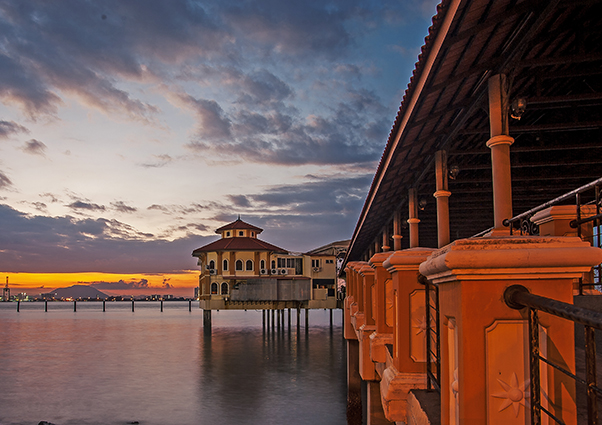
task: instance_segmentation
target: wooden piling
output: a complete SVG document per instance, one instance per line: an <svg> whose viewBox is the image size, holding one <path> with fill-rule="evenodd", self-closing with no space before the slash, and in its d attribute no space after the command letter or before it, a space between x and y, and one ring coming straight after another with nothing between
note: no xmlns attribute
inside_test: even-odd
<svg viewBox="0 0 602 425"><path fill-rule="evenodd" d="M308 315L309 311L309 310L307 307L305 310L305 325L306 329L308 329L309 321Z"/></svg>
<svg viewBox="0 0 602 425"><path fill-rule="evenodd" d="M135 310L135 302L133 299L132 302L131 309L133 313Z"/></svg>
<svg viewBox="0 0 602 425"><path fill-rule="evenodd" d="M77 301L74 300L73 305L73 311L76 312L77 310Z"/></svg>
<svg viewBox="0 0 602 425"><path fill-rule="evenodd" d="M191 312L192 306L192 300L189 300L189 312Z"/></svg>
<svg viewBox="0 0 602 425"><path fill-rule="evenodd" d="M106 310L106 300L103 300L103 312L107 311Z"/></svg>
<svg viewBox="0 0 602 425"><path fill-rule="evenodd" d="M18 300L17 303L17 312L21 311L20 310L20 300Z"/></svg>
<svg viewBox="0 0 602 425"><path fill-rule="evenodd" d="M161 300L160 303L160 309L162 313L163 311L163 300Z"/></svg>
<svg viewBox="0 0 602 425"><path fill-rule="evenodd" d="M203 326L205 330L210 330L212 325L211 320L212 320L211 315L211 310L209 309L204 309L203 312Z"/></svg>
<svg viewBox="0 0 602 425"><path fill-rule="evenodd" d="M48 302L49 301L45 300L45 312L49 311L48 310Z"/></svg>

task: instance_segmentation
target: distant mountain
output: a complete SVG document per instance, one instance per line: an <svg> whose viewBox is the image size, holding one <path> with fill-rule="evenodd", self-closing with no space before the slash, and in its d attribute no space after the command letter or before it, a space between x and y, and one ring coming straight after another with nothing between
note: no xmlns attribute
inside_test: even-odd
<svg viewBox="0 0 602 425"><path fill-rule="evenodd" d="M80 298L85 299L90 298L94 299L98 298L100 299L104 299L108 298L108 295L92 287L85 285L74 285L69 287L63 288L59 288L52 291L56 298L71 298L76 299Z"/></svg>

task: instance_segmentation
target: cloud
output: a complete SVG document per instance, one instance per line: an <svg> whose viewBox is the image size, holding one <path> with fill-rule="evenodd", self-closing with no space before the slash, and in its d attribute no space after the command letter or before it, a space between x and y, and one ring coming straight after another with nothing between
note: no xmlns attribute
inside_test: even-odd
<svg viewBox="0 0 602 425"><path fill-rule="evenodd" d="M21 133L29 133L28 129L18 124L13 121L8 121L0 120L0 139L5 139L10 137L11 135Z"/></svg>
<svg viewBox="0 0 602 425"><path fill-rule="evenodd" d="M143 278L139 281L133 281L127 282L123 280L120 280L116 282L97 281L91 282L77 282L80 284L86 284L99 290L115 290L146 289L150 287L148 280Z"/></svg>
<svg viewBox="0 0 602 425"><path fill-rule="evenodd" d="M71 272L100 271L110 273L169 273L196 268L196 261L190 256L193 250L207 243L211 239L203 236L191 236L170 241L137 231L125 223L104 219L78 219L70 216L52 217L25 214L5 205L0 204L0 261L5 272Z"/></svg>
<svg viewBox="0 0 602 425"><path fill-rule="evenodd" d="M123 201L117 201L111 203L111 206L117 211L125 213L133 213L137 211L137 208L126 205Z"/></svg>
<svg viewBox="0 0 602 425"><path fill-rule="evenodd" d="M47 147L44 143L35 139L28 140L30 141L25 142L25 144L22 148L23 151L29 154L36 155L45 156L45 154Z"/></svg>
<svg viewBox="0 0 602 425"><path fill-rule="evenodd" d="M105 211L106 207L102 205L100 205L93 203L86 202L79 200L67 205L67 207L68 207L75 211L79 211L83 210L90 211Z"/></svg>
<svg viewBox="0 0 602 425"><path fill-rule="evenodd" d="M0 189L6 189L12 186L12 182L1 170L0 172Z"/></svg>
<svg viewBox="0 0 602 425"><path fill-rule="evenodd" d="M182 96L182 100L190 106L195 112L199 121L199 128L197 132L197 138L210 141L217 140L226 140L231 137L231 123L220 106L215 100L197 99L189 95Z"/></svg>
<svg viewBox="0 0 602 425"><path fill-rule="evenodd" d="M159 155L153 155L154 160L151 162L142 163L141 165L146 168L159 168L164 166L168 164L173 161L173 159L170 155L166 154L163 154Z"/></svg>
<svg viewBox="0 0 602 425"><path fill-rule="evenodd" d="M228 195L227 198L235 205L233 206L246 207L250 207L251 205L248 198L244 195Z"/></svg>

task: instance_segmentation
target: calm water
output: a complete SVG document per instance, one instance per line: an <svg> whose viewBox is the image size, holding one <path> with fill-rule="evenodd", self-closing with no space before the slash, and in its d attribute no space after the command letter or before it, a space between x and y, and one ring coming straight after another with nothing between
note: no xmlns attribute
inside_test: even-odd
<svg viewBox="0 0 602 425"><path fill-rule="evenodd" d="M44 303L21 303L21 311L16 313L16 303L0 303L0 424L35 424L43 420L59 425L76 424L124 424L135 421L144 424L346 424L345 350L341 330L341 310L335 311L332 328L328 310L311 310L309 316L309 328L306 333L304 315L297 333L296 311L292 311L292 328L288 328L288 314L283 329L263 329L261 311L214 311L211 335L205 334L202 325L202 311L195 307L189 312L187 302L165 302L162 314L158 303L136 303L136 311L131 313L131 303L107 303L107 311L102 313L102 303L77 303L77 312L73 312L73 303L48 303L49 311L44 313Z"/></svg>

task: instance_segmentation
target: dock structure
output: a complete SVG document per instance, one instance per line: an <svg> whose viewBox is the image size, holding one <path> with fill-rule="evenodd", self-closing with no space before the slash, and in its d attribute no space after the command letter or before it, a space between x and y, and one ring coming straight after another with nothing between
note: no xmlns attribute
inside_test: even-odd
<svg viewBox="0 0 602 425"><path fill-rule="evenodd" d="M294 309L298 311L312 309L332 309L341 308L341 302L337 276L338 268L347 249L348 241L335 242L304 253L293 253L257 238L263 229L242 221L239 216L237 220L215 230L221 237L217 240L193 251L192 255L197 258L201 271L199 277L199 307L205 310L205 323L210 323L210 310L275 310Z"/></svg>
<svg viewBox="0 0 602 425"><path fill-rule="evenodd" d="M438 8L390 133L343 263L347 289L344 310L344 335L347 342L348 408L353 411L367 414L367 424L435 424L452 425L598 423L602 383L596 372L594 332L602 333L602 315L576 307L580 304L602 305L602 79L602 2L592 1L443 0ZM575 347L575 322L583 326L584 347Z"/></svg>

